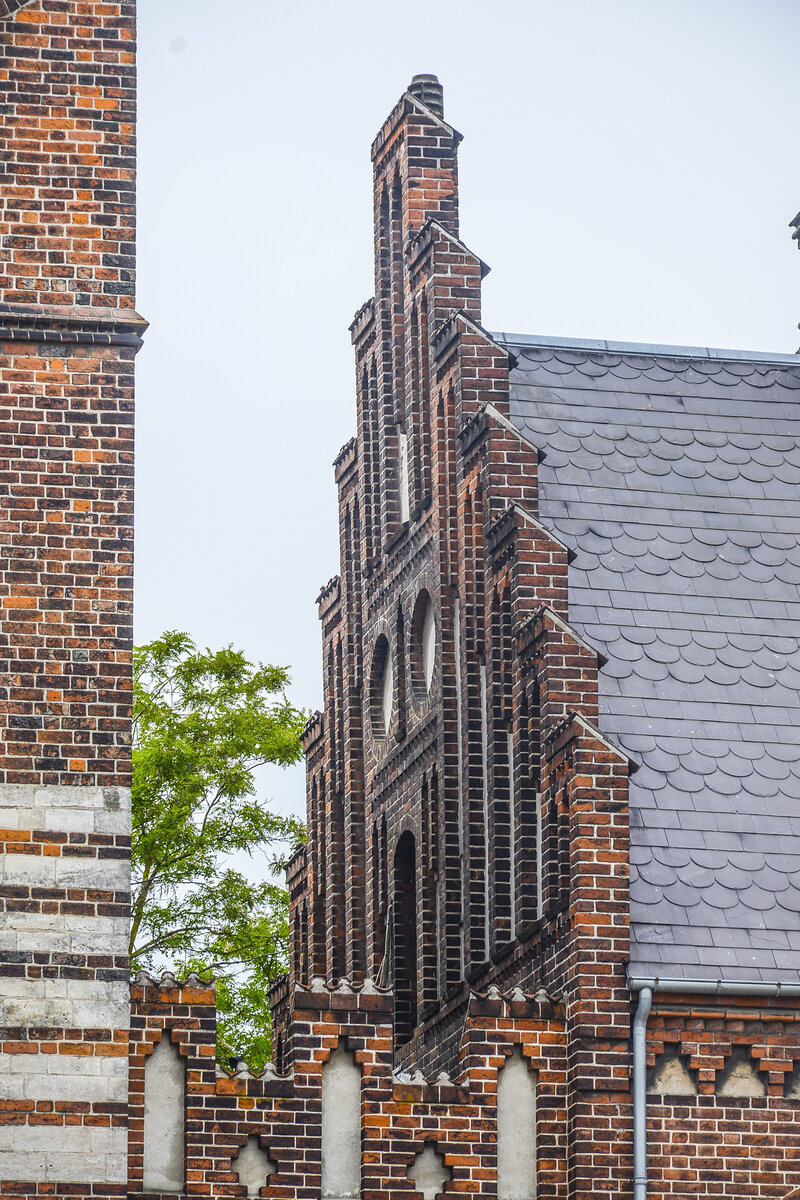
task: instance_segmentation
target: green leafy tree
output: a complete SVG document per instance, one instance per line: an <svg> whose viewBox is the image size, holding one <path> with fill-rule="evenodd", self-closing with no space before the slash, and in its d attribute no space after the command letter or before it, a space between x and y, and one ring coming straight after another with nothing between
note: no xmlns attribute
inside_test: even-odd
<svg viewBox="0 0 800 1200"><path fill-rule="evenodd" d="M132 834L133 887L130 950L133 969L169 966L178 971L195 970L216 978L218 1005L218 1054L222 1062L236 1053L258 1070L271 1054L271 1036L267 995L271 983L286 967L288 943L288 896L275 877L290 849L305 836L303 826L293 818L280 815L256 799L255 772L264 764L292 765L301 757L300 736L307 714L291 705L284 692L289 680L286 668L253 664L233 648L199 651L188 635L173 630L134 651ZM257 883L230 865L230 855L266 852L269 868L268 881Z"/></svg>

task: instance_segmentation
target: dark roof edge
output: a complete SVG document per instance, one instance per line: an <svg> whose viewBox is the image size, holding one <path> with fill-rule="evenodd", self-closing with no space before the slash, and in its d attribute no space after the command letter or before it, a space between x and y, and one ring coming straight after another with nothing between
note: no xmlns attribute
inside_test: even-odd
<svg viewBox="0 0 800 1200"><path fill-rule="evenodd" d="M698 358L769 363L800 366L800 354L785 354L702 347L695 347L573 338L562 338L538 335L515 334L506 332L491 332L490 336L505 347L534 347L622 354L687 358Z"/></svg>

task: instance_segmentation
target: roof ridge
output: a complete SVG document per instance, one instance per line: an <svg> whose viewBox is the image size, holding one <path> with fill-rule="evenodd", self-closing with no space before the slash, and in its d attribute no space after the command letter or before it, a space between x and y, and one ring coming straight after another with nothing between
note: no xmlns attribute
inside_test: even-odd
<svg viewBox="0 0 800 1200"><path fill-rule="evenodd" d="M756 351L649 343L642 343L593 339L567 338L544 335L519 334L491 331L488 335L504 346L542 348L649 356L661 356L685 358L698 358L727 361L760 362L800 366L800 354Z"/></svg>

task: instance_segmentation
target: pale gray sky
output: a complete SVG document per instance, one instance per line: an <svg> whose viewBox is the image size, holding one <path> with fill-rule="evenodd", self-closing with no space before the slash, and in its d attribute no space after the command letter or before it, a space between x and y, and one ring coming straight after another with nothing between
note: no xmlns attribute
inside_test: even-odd
<svg viewBox="0 0 800 1200"><path fill-rule="evenodd" d="M140 0L139 311L152 323L138 361L136 635L140 642L171 626L186 629L202 644L236 643L254 658L292 665L296 703L317 708L321 699L319 635L314 602L318 587L338 570L337 518L331 461L354 430L354 384L348 323L372 290L371 139L415 72L436 72L445 87L446 116L464 135L460 156L462 237L493 269L484 286L484 323L491 330L793 352L800 342L800 259L786 226L800 207L798 0L405 0L402 5L375 0ZM302 770L270 777L270 790L293 808L303 806Z"/></svg>

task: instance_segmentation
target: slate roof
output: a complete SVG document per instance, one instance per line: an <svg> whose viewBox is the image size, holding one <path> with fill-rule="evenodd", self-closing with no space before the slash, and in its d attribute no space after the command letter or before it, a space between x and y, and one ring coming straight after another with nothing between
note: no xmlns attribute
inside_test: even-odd
<svg viewBox="0 0 800 1200"><path fill-rule="evenodd" d="M631 779L632 975L699 979L800 982L800 358L727 351L582 342L494 335L519 358L511 377L511 419L546 456L540 468L540 519L577 553L570 570L570 621L609 660L600 673L601 731L641 765Z"/></svg>

